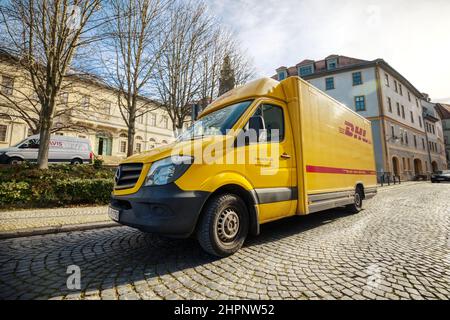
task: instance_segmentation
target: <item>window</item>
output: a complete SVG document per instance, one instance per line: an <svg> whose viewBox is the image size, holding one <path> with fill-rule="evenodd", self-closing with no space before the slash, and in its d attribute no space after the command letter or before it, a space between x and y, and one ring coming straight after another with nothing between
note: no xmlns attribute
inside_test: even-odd
<svg viewBox="0 0 450 320"><path fill-rule="evenodd" d="M156 125L156 119L157 117L155 113L150 113L149 120L149 125L153 127L157 126Z"/></svg>
<svg viewBox="0 0 450 320"><path fill-rule="evenodd" d="M60 94L60 104L63 106L67 106L68 104L68 93L64 92Z"/></svg>
<svg viewBox="0 0 450 320"><path fill-rule="evenodd" d="M435 125L432 125L432 132L435 136L436 133L435 132Z"/></svg>
<svg viewBox="0 0 450 320"><path fill-rule="evenodd" d="M333 90L335 88L334 85L334 78L332 77L328 78L325 79L326 85L326 90Z"/></svg>
<svg viewBox="0 0 450 320"><path fill-rule="evenodd" d="M403 105L401 106L402 118L405 119L405 110Z"/></svg>
<svg viewBox="0 0 450 320"><path fill-rule="evenodd" d="M329 59L331 60L327 60L327 69L329 70L333 70L337 68L337 59Z"/></svg>
<svg viewBox="0 0 450 320"><path fill-rule="evenodd" d="M161 127L167 129L168 127L168 117L166 116L162 116L161 119Z"/></svg>
<svg viewBox="0 0 450 320"><path fill-rule="evenodd" d="M416 149L417 147L417 139L416 135L413 136L414 140L414 145Z"/></svg>
<svg viewBox="0 0 450 320"><path fill-rule="evenodd" d="M282 71L278 73L278 80L281 81L285 79L286 79L287 75L286 76L287 72L286 71Z"/></svg>
<svg viewBox="0 0 450 320"><path fill-rule="evenodd" d="M412 111L410 111L411 122L414 124L414 116Z"/></svg>
<svg viewBox="0 0 450 320"><path fill-rule="evenodd" d="M397 115L400 116L401 114L400 109L400 105L397 101L396 105L397 109Z"/></svg>
<svg viewBox="0 0 450 320"><path fill-rule="evenodd" d="M400 95L402 95L403 97L403 93L402 86L403 85L399 84L399 91Z"/></svg>
<svg viewBox="0 0 450 320"><path fill-rule="evenodd" d="M391 135L393 139L395 136L395 130L394 126L391 126Z"/></svg>
<svg viewBox="0 0 450 320"><path fill-rule="evenodd" d="M120 138L124 138L127 139L128 138L127 134L123 133L122 132L119 136Z"/></svg>
<svg viewBox="0 0 450 320"><path fill-rule="evenodd" d="M298 72L299 72L299 76L304 76L309 75L313 73L313 66L311 65L307 66L305 66L299 67Z"/></svg>
<svg viewBox="0 0 450 320"><path fill-rule="evenodd" d="M111 102L105 101L103 103L102 109L103 113L107 114L108 115L112 114L111 113Z"/></svg>
<svg viewBox="0 0 450 320"><path fill-rule="evenodd" d="M7 131L8 127L9 126L0 124L0 142L6 142L7 136Z"/></svg>
<svg viewBox="0 0 450 320"><path fill-rule="evenodd" d="M60 132L55 133L56 136L64 136L64 133Z"/></svg>
<svg viewBox="0 0 450 320"><path fill-rule="evenodd" d="M422 118L420 115L418 119L419 119L419 123L421 129L423 125L422 124Z"/></svg>
<svg viewBox="0 0 450 320"><path fill-rule="evenodd" d="M255 112L254 116L259 116L263 118L265 124L265 128L267 132L266 140L259 142L278 142L284 140L285 131L284 118L283 111L281 107L267 104L262 104Z"/></svg>
<svg viewBox="0 0 450 320"><path fill-rule="evenodd" d="M396 80L394 80L394 88L395 92L399 93L398 92L398 84Z"/></svg>
<svg viewBox="0 0 450 320"><path fill-rule="evenodd" d="M353 84L353 86L361 85L363 83L362 80L362 76L361 72L356 72L352 74Z"/></svg>
<svg viewBox="0 0 450 320"><path fill-rule="evenodd" d="M358 111L364 111L366 110L365 101L365 96L356 96L355 99L355 110Z"/></svg>
<svg viewBox="0 0 450 320"><path fill-rule="evenodd" d="M389 75L387 74L385 74L385 85L388 87L390 87L389 79Z"/></svg>
<svg viewBox="0 0 450 320"><path fill-rule="evenodd" d="M408 138L408 134L409 133L405 132L405 144L408 145L409 143Z"/></svg>
<svg viewBox="0 0 450 320"><path fill-rule="evenodd" d="M425 140L426 139L422 138L422 144L424 151L426 147L425 144Z"/></svg>
<svg viewBox="0 0 450 320"><path fill-rule="evenodd" d="M127 142L125 141L120 141L120 153L126 153L127 146Z"/></svg>
<svg viewBox="0 0 450 320"><path fill-rule="evenodd" d="M388 110L391 114L392 112L392 102L390 97L388 97Z"/></svg>
<svg viewBox="0 0 450 320"><path fill-rule="evenodd" d="M141 153L142 148L142 144L140 143L136 143L136 151L135 149L136 153Z"/></svg>
<svg viewBox="0 0 450 320"><path fill-rule="evenodd" d="M409 90L408 93L407 92L409 102L411 102L411 96Z"/></svg>
<svg viewBox="0 0 450 320"><path fill-rule="evenodd" d="M418 109L419 107L419 102L417 98L416 99L416 105Z"/></svg>
<svg viewBox="0 0 450 320"><path fill-rule="evenodd" d="M84 109L89 109L90 103L90 97L85 95L83 97L82 95L81 102L81 107Z"/></svg>
<svg viewBox="0 0 450 320"><path fill-rule="evenodd" d="M11 95L13 94L14 80L12 77L4 76L2 76L1 88L0 88L2 93L6 95Z"/></svg>

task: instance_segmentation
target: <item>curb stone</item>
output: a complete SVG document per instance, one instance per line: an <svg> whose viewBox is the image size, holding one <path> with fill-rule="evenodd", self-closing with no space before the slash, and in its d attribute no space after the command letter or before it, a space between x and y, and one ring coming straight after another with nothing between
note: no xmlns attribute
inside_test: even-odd
<svg viewBox="0 0 450 320"><path fill-rule="evenodd" d="M14 238L27 237L41 235L53 234L69 232L76 231L82 231L94 229L109 228L116 227L120 227L123 225L110 221L112 222L91 223L70 225L45 227L26 229L15 230L15 231L0 232L0 239L7 239Z"/></svg>

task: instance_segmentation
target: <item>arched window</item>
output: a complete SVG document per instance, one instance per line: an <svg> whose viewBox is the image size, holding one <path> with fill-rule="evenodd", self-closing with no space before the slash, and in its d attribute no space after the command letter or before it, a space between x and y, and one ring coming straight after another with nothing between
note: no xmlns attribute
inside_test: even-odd
<svg viewBox="0 0 450 320"><path fill-rule="evenodd" d="M169 143L165 140L161 140L163 141L160 143L164 144L168 144Z"/></svg>
<svg viewBox="0 0 450 320"><path fill-rule="evenodd" d="M128 137L127 134L123 133L122 133L118 136L121 138L127 138Z"/></svg>
<svg viewBox="0 0 450 320"><path fill-rule="evenodd" d="M144 139L140 136L136 136L136 140L142 140Z"/></svg>

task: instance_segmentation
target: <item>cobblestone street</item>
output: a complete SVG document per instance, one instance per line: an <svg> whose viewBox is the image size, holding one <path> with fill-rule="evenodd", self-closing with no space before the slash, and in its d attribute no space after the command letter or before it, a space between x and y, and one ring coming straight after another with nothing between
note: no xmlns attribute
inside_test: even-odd
<svg viewBox="0 0 450 320"><path fill-rule="evenodd" d="M261 236L250 238L238 253L225 259L216 259L204 254L195 240L173 240L145 234L127 227L123 227L3 240L0 241L0 298L7 299L243 299L450 299L450 185L424 183L383 190L373 199L365 203L365 211L352 216L344 209L328 211L305 217L296 217L263 226ZM81 269L81 290L69 290L66 286L68 265L78 265Z"/></svg>

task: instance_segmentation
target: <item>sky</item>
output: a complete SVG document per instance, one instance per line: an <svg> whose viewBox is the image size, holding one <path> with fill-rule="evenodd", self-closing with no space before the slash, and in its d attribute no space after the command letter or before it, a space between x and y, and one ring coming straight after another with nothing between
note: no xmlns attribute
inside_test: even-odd
<svg viewBox="0 0 450 320"><path fill-rule="evenodd" d="M429 94L434 102L450 102L450 0L280 0L208 0L209 10L221 20L235 35L254 63L258 76L272 76L279 66L292 66L305 59L320 60L331 54L338 54L368 60L382 58L411 82L418 90Z"/></svg>

